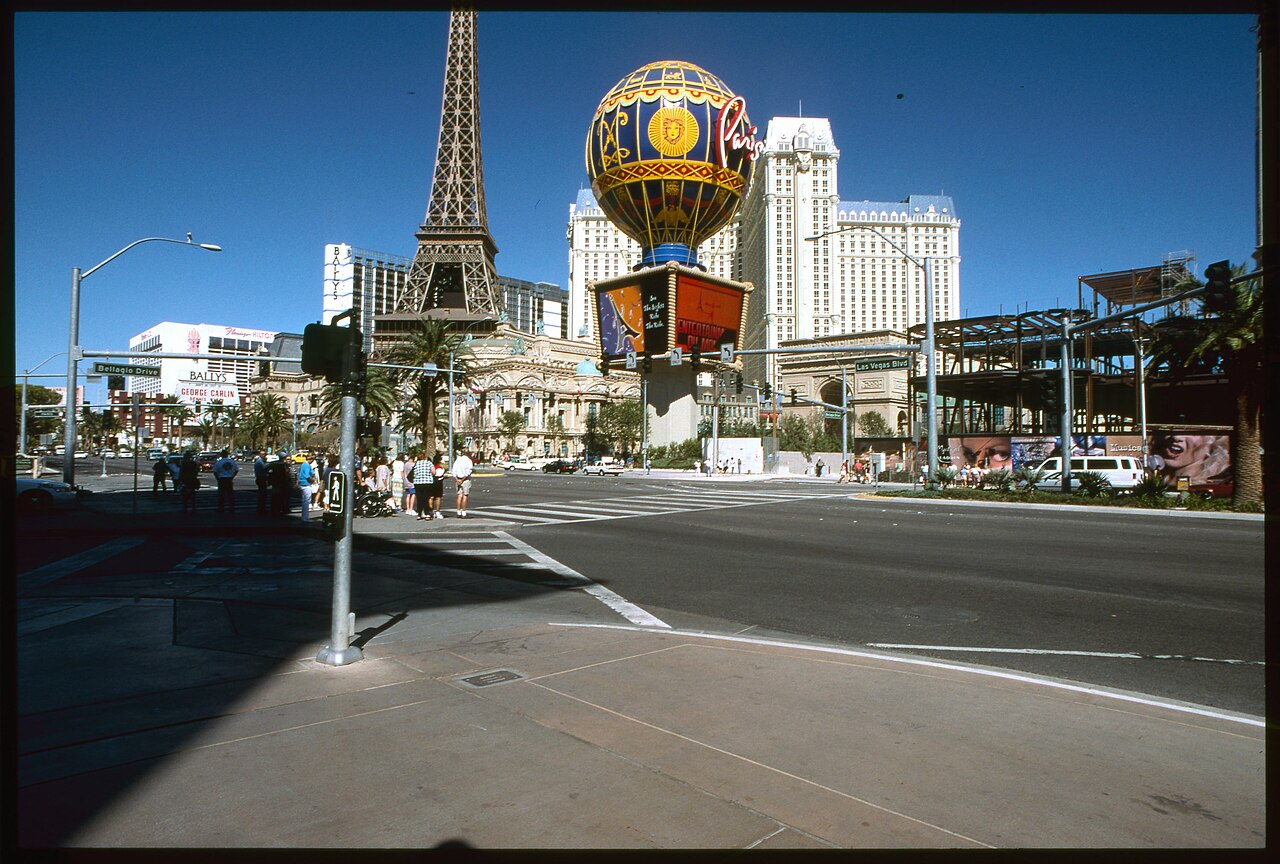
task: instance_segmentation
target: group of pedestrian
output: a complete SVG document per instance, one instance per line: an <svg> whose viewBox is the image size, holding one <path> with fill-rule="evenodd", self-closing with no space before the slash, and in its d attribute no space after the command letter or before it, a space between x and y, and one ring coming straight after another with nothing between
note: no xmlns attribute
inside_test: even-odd
<svg viewBox="0 0 1280 864"><path fill-rule="evenodd" d="M709 476L715 473L724 474L742 474L743 463L741 458L724 458L717 464L708 459L695 461L695 472ZM646 456L646 474L650 464Z"/></svg>
<svg viewBox="0 0 1280 864"><path fill-rule="evenodd" d="M394 509L422 520L441 519L446 471L442 453L437 451L429 460L423 450L395 456L356 454L356 483L377 494L387 494ZM339 469L338 455L334 454L311 454L295 460L282 450L271 458L265 448L260 448L253 463L253 473L257 496L257 513L264 515L286 515L290 512L293 489L298 489L302 521L311 521L313 512L328 510L327 493L329 475ZM168 482L179 494L182 512L195 512L195 494L200 486L200 466L190 451L177 458L159 458L153 465L153 494L168 490ZM211 467L218 488L217 513L235 513L234 479L241 467L226 449ZM474 463L467 451L461 451L453 466L457 516L466 518Z"/></svg>
<svg viewBox="0 0 1280 864"><path fill-rule="evenodd" d="M837 483L849 482L850 483L866 483L869 479L866 465L859 457L851 461L847 460L841 464Z"/></svg>

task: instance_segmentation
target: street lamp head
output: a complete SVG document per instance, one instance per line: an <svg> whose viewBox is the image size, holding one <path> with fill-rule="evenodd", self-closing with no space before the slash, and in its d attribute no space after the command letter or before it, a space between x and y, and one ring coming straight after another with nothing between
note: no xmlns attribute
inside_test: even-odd
<svg viewBox="0 0 1280 864"><path fill-rule="evenodd" d="M224 250L219 245L202 243L203 244L197 244L203 249L214 252L220 252Z"/></svg>

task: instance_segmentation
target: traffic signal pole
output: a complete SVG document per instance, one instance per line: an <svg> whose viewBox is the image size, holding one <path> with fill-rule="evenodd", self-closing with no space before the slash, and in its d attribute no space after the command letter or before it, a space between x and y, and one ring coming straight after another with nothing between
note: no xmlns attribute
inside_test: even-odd
<svg viewBox="0 0 1280 864"><path fill-rule="evenodd" d="M350 611L351 571L355 493L355 459L357 408L356 390L361 372L359 361L360 353L359 334L352 323L351 333L343 363L339 468L347 479L347 493L341 518L341 534L335 544L330 643L320 651L316 658L318 662L333 666L349 665L364 658L360 648L351 644L354 628L353 616ZM349 311L334 318L349 317L353 313Z"/></svg>

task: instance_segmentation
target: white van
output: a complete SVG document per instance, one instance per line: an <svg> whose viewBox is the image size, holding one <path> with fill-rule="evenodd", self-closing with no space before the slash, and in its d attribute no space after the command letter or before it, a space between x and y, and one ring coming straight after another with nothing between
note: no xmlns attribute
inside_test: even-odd
<svg viewBox="0 0 1280 864"><path fill-rule="evenodd" d="M1097 473L1104 476L1114 490L1126 490L1135 488L1143 475L1142 467L1139 459L1132 457L1106 456L1083 456L1070 458L1071 489L1079 488L1078 474L1085 471ZM1061 457L1055 457L1044 460L1036 468L1048 472L1046 476L1036 487L1043 489L1061 489Z"/></svg>

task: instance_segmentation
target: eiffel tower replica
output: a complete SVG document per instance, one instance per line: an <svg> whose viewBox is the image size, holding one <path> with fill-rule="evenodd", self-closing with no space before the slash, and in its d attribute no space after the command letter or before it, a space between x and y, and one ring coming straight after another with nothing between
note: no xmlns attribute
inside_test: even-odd
<svg viewBox="0 0 1280 864"><path fill-rule="evenodd" d="M479 106L476 10L463 7L451 9L441 117L434 172L427 212L416 236L418 247L396 310L401 313L416 313L422 317L471 320L489 316L497 320L503 310L494 259L498 249L488 230L483 180Z"/></svg>

